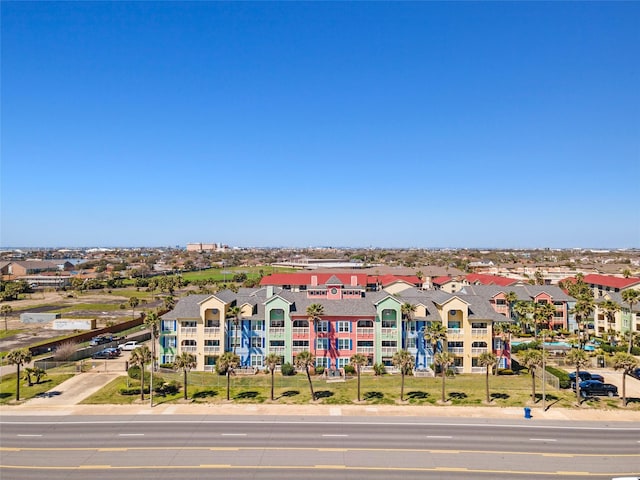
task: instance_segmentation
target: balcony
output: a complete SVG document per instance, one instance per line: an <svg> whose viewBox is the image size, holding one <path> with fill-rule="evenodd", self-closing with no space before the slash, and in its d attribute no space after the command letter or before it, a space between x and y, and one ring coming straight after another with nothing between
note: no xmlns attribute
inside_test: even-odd
<svg viewBox="0 0 640 480"><path fill-rule="evenodd" d="M472 355L480 355L483 353L489 352L487 347L472 347L471 351Z"/></svg>
<svg viewBox="0 0 640 480"><path fill-rule="evenodd" d="M269 353L274 353L279 355L283 355L285 352L285 347L283 346L277 346L273 347L274 346L268 348Z"/></svg>
<svg viewBox="0 0 640 480"><path fill-rule="evenodd" d="M464 347L447 347L447 350L449 353L459 355L464 354Z"/></svg>
<svg viewBox="0 0 640 480"><path fill-rule="evenodd" d="M181 346L180 348L183 353L196 353L198 347L196 346Z"/></svg>
<svg viewBox="0 0 640 480"><path fill-rule="evenodd" d="M356 352L362 354L373 354L374 352L374 347L357 347Z"/></svg>
<svg viewBox="0 0 640 480"><path fill-rule="evenodd" d="M309 335L309 328L307 327L294 327L292 330L292 334L298 336L303 336L308 337Z"/></svg>
<svg viewBox="0 0 640 480"><path fill-rule="evenodd" d="M292 348L292 352L295 353L299 353L305 351L310 351L309 346L293 346Z"/></svg>
<svg viewBox="0 0 640 480"><path fill-rule="evenodd" d="M204 353L207 354L213 354L220 353L220 346L204 346Z"/></svg>
<svg viewBox="0 0 640 480"><path fill-rule="evenodd" d="M381 352L383 356L391 356L395 354L398 350L398 348L396 347L382 347L382 348Z"/></svg>
<svg viewBox="0 0 640 480"><path fill-rule="evenodd" d="M180 330L180 335L185 336L196 336L197 334L197 327L181 327Z"/></svg>
<svg viewBox="0 0 640 480"><path fill-rule="evenodd" d="M472 331L472 336L477 337L483 337L488 335L488 329L486 328L473 328Z"/></svg>
<svg viewBox="0 0 640 480"><path fill-rule="evenodd" d="M373 336L374 334L374 329L372 328L367 328L369 327L365 328L357 328L356 332L357 336Z"/></svg>
<svg viewBox="0 0 640 480"><path fill-rule="evenodd" d="M204 335L207 336L219 336L220 334L220 327L205 327L204 330Z"/></svg>
<svg viewBox="0 0 640 480"><path fill-rule="evenodd" d="M283 337L285 333L285 328L283 327L269 327L269 335L272 337Z"/></svg>
<svg viewBox="0 0 640 480"><path fill-rule="evenodd" d="M381 331L381 336L384 338L394 338L396 337L398 333L398 329L396 328L382 328Z"/></svg>
<svg viewBox="0 0 640 480"><path fill-rule="evenodd" d="M214 372L216 367L214 366L216 365L205 365L204 367L204 371L207 372Z"/></svg>
<svg viewBox="0 0 640 480"><path fill-rule="evenodd" d="M464 330L459 328L448 328L447 331L447 335L448 339L465 336L464 335Z"/></svg>

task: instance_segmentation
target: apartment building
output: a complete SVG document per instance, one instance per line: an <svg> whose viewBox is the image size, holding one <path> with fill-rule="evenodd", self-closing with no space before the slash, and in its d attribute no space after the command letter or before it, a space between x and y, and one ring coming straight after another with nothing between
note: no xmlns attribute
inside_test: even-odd
<svg viewBox="0 0 640 480"><path fill-rule="evenodd" d="M416 368L427 369L433 364L433 347L424 338L424 332L432 322L442 322L448 329L448 340L435 348L450 351L455 357L455 368L462 373L480 372L477 361L480 354L492 350L493 322L508 321L505 316L495 311L487 299L473 294L451 294L441 291L423 291L407 283L392 282L391 290L370 291L355 278L342 279L335 274L322 281L313 281L304 288L286 289L269 285L256 289L241 289L236 293L227 290L211 295L191 295L180 300L174 309L161 317L160 363L169 363L181 352L193 353L197 359L197 370L214 370L217 357L225 351L234 351L240 357L242 366L262 368L266 354L277 353L286 362L293 362L296 355L303 351L311 351L316 356L316 364L331 368L341 368L348 364L351 356L356 353L365 354L370 365L377 363L391 365L393 355L403 348L415 355ZM310 320L307 310L311 304L321 305L323 311L316 320ZM411 318L403 318L402 306L405 302L416 306ZM228 311L233 307L239 307L242 312L236 326Z"/></svg>

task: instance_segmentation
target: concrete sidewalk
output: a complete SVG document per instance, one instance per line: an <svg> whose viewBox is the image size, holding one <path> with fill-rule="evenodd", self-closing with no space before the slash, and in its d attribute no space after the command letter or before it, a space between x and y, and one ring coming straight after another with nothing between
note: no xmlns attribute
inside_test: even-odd
<svg viewBox="0 0 640 480"><path fill-rule="evenodd" d="M267 402L259 404L213 403L198 403L179 401L175 403L161 403L163 398L156 398L156 405L151 408L148 396L144 403L138 399L133 405L81 405L80 402L109 383L120 375L112 373L81 373L60 384L47 395L29 400L19 405L0 407L1 416L24 415L223 415L276 415L299 416L398 416L481 418L492 419L520 419L524 417L524 407L456 406L418 406L402 404L388 405L355 404L349 405L329 405L318 403L310 403L306 405L295 405L272 403ZM533 420L640 422L640 411L595 409L590 407L570 409L551 406L546 412L539 405L531 408Z"/></svg>

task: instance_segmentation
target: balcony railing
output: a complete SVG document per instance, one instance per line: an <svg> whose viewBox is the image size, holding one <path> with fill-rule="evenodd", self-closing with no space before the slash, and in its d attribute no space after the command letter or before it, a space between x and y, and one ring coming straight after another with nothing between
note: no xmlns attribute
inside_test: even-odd
<svg viewBox="0 0 640 480"><path fill-rule="evenodd" d="M367 327L363 328L357 328L356 333L359 336L373 336L374 334L374 329L372 328Z"/></svg>
<svg viewBox="0 0 640 480"><path fill-rule="evenodd" d="M211 372L215 371L215 365L205 365L204 367L204 371L207 372Z"/></svg>
<svg viewBox="0 0 640 480"><path fill-rule="evenodd" d="M292 348L292 352L295 353L299 353L304 351L308 351L310 350L309 346L293 346Z"/></svg>
<svg viewBox="0 0 640 480"><path fill-rule="evenodd" d="M285 347L283 346L272 346L268 348L269 352L269 353L282 354L286 353L285 352Z"/></svg>
<svg viewBox="0 0 640 480"><path fill-rule="evenodd" d="M477 336L475 337L483 336L487 336L488 334L488 329L486 328L473 328L472 331L472 336Z"/></svg>
<svg viewBox="0 0 640 480"><path fill-rule="evenodd" d="M292 331L293 335L304 336L308 336L309 334L309 327L293 327Z"/></svg>
<svg viewBox="0 0 640 480"><path fill-rule="evenodd" d="M220 327L205 327L204 330L204 335L207 336L219 336L220 334Z"/></svg>
<svg viewBox="0 0 640 480"><path fill-rule="evenodd" d="M398 350L398 348L396 347L382 347L382 355L385 356L394 355Z"/></svg>
<svg viewBox="0 0 640 480"><path fill-rule="evenodd" d="M220 353L220 346L204 346L204 353L207 354L211 354Z"/></svg>
<svg viewBox="0 0 640 480"><path fill-rule="evenodd" d="M197 327L181 327L180 330L180 334L184 336L193 336L197 335Z"/></svg>
<svg viewBox="0 0 640 480"><path fill-rule="evenodd" d="M473 373L485 373L486 371L486 367L482 367L472 366L471 371Z"/></svg>
<svg viewBox="0 0 640 480"><path fill-rule="evenodd" d="M462 336L464 335L464 331L463 329L455 328L448 328L447 330L447 334L449 338L452 337L457 337Z"/></svg>
<svg viewBox="0 0 640 480"><path fill-rule="evenodd" d="M381 332L382 337L394 337L397 335L398 329L396 328L383 328L382 327Z"/></svg>
<svg viewBox="0 0 640 480"><path fill-rule="evenodd" d="M195 353L197 350L197 346L181 346L181 351L187 353Z"/></svg>
<svg viewBox="0 0 640 480"><path fill-rule="evenodd" d="M455 354L463 354L464 352L464 347L447 347L447 351L450 353Z"/></svg>
<svg viewBox="0 0 640 480"><path fill-rule="evenodd" d="M472 347L471 351L472 355L479 355L488 351L488 348L486 347Z"/></svg>
<svg viewBox="0 0 640 480"><path fill-rule="evenodd" d="M357 347L356 349L357 353L366 354L370 354L374 353L374 347Z"/></svg>
<svg viewBox="0 0 640 480"><path fill-rule="evenodd" d="M269 327L269 335L272 336L284 336L285 332L285 331L284 327Z"/></svg>

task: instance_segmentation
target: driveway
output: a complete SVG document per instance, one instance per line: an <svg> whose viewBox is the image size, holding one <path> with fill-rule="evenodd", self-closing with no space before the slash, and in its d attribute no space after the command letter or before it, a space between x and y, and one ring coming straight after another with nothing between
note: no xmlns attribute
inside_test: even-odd
<svg viewBox="0 0 640 480"><path fill-rule="evenodd" d="M116 378L122 375L121 373L80 373L60 384L58 386L39 397L33 398L22 404L26 406L50 406L75 405L99 390Z"/></svg>

